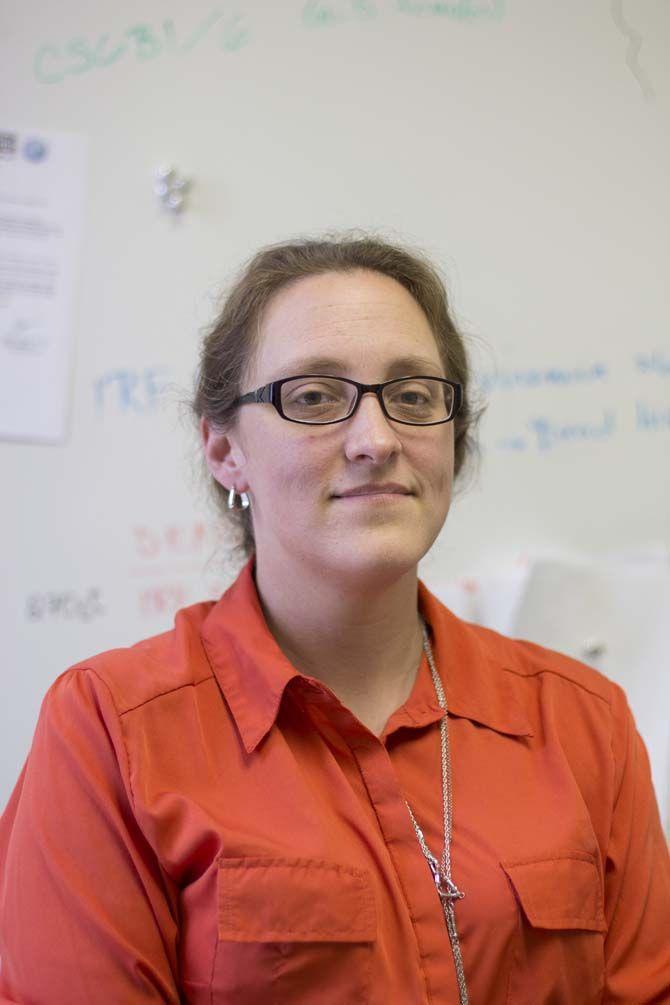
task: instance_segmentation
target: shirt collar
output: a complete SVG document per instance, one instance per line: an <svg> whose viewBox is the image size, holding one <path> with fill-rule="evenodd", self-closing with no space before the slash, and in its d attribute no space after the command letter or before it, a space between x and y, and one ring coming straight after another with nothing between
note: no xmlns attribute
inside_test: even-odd
<svg viewBox="0 0 670 1005"><path fill-rule="evenodd" d="M436 667L444 687L449 713L454 716L468 719L510 736L533 736L527 714L520 702L516 687L517 675L507 672L517 661L510 657L512 641L487 629L461 620L447 608L419 580L419 606L425 620L431 628L431 643ZM432 679L426 667L426 675L433 693Z"/></svg>
<svg viewBox="0 0 670 1005"><path fill-rule="evenodd" d="M291 679L300 675L280 649L265 620L253 577L254 559L250 558L237 579L214 606L206 618L201 629L201 636L205 650L215 675L233 715L247 752L251 753L274 724L285 688Z"/></svg>
<svg viewBox="0 0 670 1005"><path fill-rule="evenodd" d="M300 678L302 687L323 692L325 687L318 680L299 673L280 649L265 620L253 577L254 561L251 557L233 584L212 608L202 625L201 636L207 656L235 720L246 751L250 754L274 725L285 689L294 678ZM515 697L509 676L479 635L483 630L460 620L446 608L419 582L419 607L430 628L434 659L445 690L450 715L469 719L500 732L514 736L532 735L527 717ZM402 726L421 727L439 719L442 715L425 657L407 702L390 717L385 735Z"/></svg>

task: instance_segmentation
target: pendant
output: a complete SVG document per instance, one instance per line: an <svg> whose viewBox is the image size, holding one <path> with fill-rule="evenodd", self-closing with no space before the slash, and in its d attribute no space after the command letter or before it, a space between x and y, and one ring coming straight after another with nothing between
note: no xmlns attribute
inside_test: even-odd
<svg viewBox="0 0 670 1005"><path fill-rule="evenodd" d="M453 955L459 991L459 1005L469 1005L469 998L465 978L464 969L454 909L454 901L465 897L464 892L460 891L450 878L443 873L437 860L431 855L428 860L443 910L446 925Z"/></svg>
<svg viewBox="0 0 670 1005"><path fill-rule="evenodd" d="M437 891L443 904L452 902L457 899L463 899L465 896L464 892L460 891L450 878L443 874L437 861L432 857L428 861L432 872Z"/></svg>
<svg viewBox="0 0 670 1005"><path fill-rule="evenodd" d="M460 1005L469 1005L469 998L465 978L464 968L460 946L459 936L457 931L453 900L441 899L446 925L451 945L459 991L459 1001Z"/></svg>

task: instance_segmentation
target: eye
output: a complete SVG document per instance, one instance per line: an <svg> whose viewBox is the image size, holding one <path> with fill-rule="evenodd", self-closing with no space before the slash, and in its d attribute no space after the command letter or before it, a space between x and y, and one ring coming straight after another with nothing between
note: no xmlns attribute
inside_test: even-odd
<svg viewBox="0 0 670 1005"><path fill-rule="evenodd" d="M344 393L342 386L335 382L313 381L302 381L288 384L283 386L283 395L285 403L307 405L316 405L341 400Z"/></svg>
<svg viewBox="0 0 670 1005"><path fill-rule="evenodd" d="M313 388L304 390L297 394L291 396L291 403L310 405L317 405L326 401L330 401L334 400L334 396L329 392L322 390Z"/></svg>
<svg viewBox="0 0 670 1005"><path fill-rule="evenodd" d="M422 406L430 403L434 400L435 394L434 390L427 384L420 382L412 382L412 383L392 385L389 389L389 397L392 402L399 405L410 406Z"/></svg>
<svg viewBox="0 0 670 1005"><path fill-rule="evenodd" d="M422 392L417 390L404 390L395 398L404 404L413 405L423 404L430 400L429 396Z"/></svg>
<svg viewBox="0 0 670 1005"><path fill-rule="evenodd" d="M439 420L444 415L444 397L440 383L429 378L408 378L400 382L389 385L385 397L386 407L390 415L403 421L429 422Z"/></svg>
<svg viewBox="0 0 670 1005"><path fill-rule="evenodd" d="M325 422L341 418L346 415L351 401L351 387L335 378L297 378L282 386L282 407L286 416L300 420Z"/></svg>

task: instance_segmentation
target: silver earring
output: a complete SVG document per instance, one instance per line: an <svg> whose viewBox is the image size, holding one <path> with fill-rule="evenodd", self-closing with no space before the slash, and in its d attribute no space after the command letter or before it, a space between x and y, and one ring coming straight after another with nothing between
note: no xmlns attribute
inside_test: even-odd
<svg viewBox="0 0 670 1005"><path fill-rule="evenodd" d="M248 508L250 504L247 493L243 492L239 494L239 504L236 498L237 494L234 487L231 487L229 491L227 505L229 510L240 510Z"/></svg>

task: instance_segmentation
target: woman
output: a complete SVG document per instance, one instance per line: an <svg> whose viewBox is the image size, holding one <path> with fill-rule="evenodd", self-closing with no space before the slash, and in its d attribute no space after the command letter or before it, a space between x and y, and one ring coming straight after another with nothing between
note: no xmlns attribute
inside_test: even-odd
<svg viewBox="0 0 670 1005"><path fill-rule="evenodd" d="M473 420L466 357L436 272L422 257L373 239L340 238L278 245L258 252L234 287L204 344L195 402L208 469L232 513L241 518L249 560L234 585L217 601L180 610L173 631L78 664L56 679L44 700L32 749L1 822L2 1002L59 1003L399 1003L650 1005L670 1001L670 867L643 748L621 690L594 671L563 656L458 620L417 579L417 564L439 534L448 512L454 479L465 463Z"/></svg>

